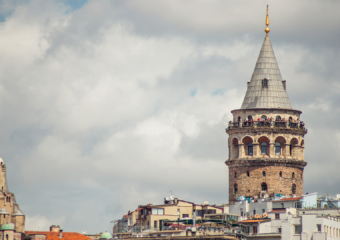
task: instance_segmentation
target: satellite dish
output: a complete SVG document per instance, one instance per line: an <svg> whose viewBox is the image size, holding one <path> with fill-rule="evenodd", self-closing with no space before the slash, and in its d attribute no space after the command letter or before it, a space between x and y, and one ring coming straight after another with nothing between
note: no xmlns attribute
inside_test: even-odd
<svg viewBox="0 0 340 240"><path fill-rule="evenodd" d="M170 197L170 200L174 200L174 196L172 194Z"/></svg>
<svg viewBox="0 0 340 240"><path fill-rule="evenodd" d="M166 200L169 201L171 199L168 197L166 197Z"/></svg>

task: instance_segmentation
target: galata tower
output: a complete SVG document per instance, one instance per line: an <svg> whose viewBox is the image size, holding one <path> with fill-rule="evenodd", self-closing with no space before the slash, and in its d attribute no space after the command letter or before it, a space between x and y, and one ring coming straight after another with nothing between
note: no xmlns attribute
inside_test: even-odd
<svg viewBox="0 0 340 240"><path fill-rule="evenodd" d="M303 193L303 172L304 168L307 164L304 159L304 135L308 132L303 123L300 119L301 111L292 109L286 90L287 84L281 75L268 34L269 28L268 5L267 7L266 26L265 30L266 34L251 80L247 82L247 90L241 108L236 110L232 110L233 118L226 130L229 136L228 142L229 152L229 159L225 162L229 169L229 203L232 204L242 196L246 198L258 198L269 197L279 194L290 196L301 196Z"/></svg>

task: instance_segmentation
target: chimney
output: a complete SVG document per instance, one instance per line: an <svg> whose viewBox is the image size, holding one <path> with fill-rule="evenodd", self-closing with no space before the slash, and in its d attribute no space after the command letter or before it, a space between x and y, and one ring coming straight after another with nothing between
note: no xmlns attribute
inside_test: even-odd
<svg viewBox="0 0 340 240"><path fill-rule="evenodd" d="M60 238L64 237L62 235L63 230L60 229L59 232L59 238Z"/></svg>

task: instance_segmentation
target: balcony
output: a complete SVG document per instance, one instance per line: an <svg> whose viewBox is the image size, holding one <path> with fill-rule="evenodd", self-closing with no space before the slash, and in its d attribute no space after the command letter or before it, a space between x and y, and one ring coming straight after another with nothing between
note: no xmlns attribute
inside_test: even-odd
<svg viewBox="0 0 340 240"><path fill-rule="evenodd" d="M305 127L303 122L295 123L297 122L281 121L271 121L267 120L269 121L256 121L236 122L231 122L230 120L228 128L226 128L226 132L228 130L234 129L245 128L279 128L298 129L307 130Z"/></svg>

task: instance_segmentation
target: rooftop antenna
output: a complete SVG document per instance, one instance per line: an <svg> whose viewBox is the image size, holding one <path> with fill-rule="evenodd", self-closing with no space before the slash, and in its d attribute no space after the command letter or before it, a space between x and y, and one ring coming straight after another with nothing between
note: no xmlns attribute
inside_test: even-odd
<svg viewBox="0 0 340 240"><path fill-rule="evenodd" d="M266 29L265 27L266 36L268 36L268 34L270 31L269 26L268 28L269 24L269 19L268 10L268 6L267 4L267 8L266 23Z"/></svg>

